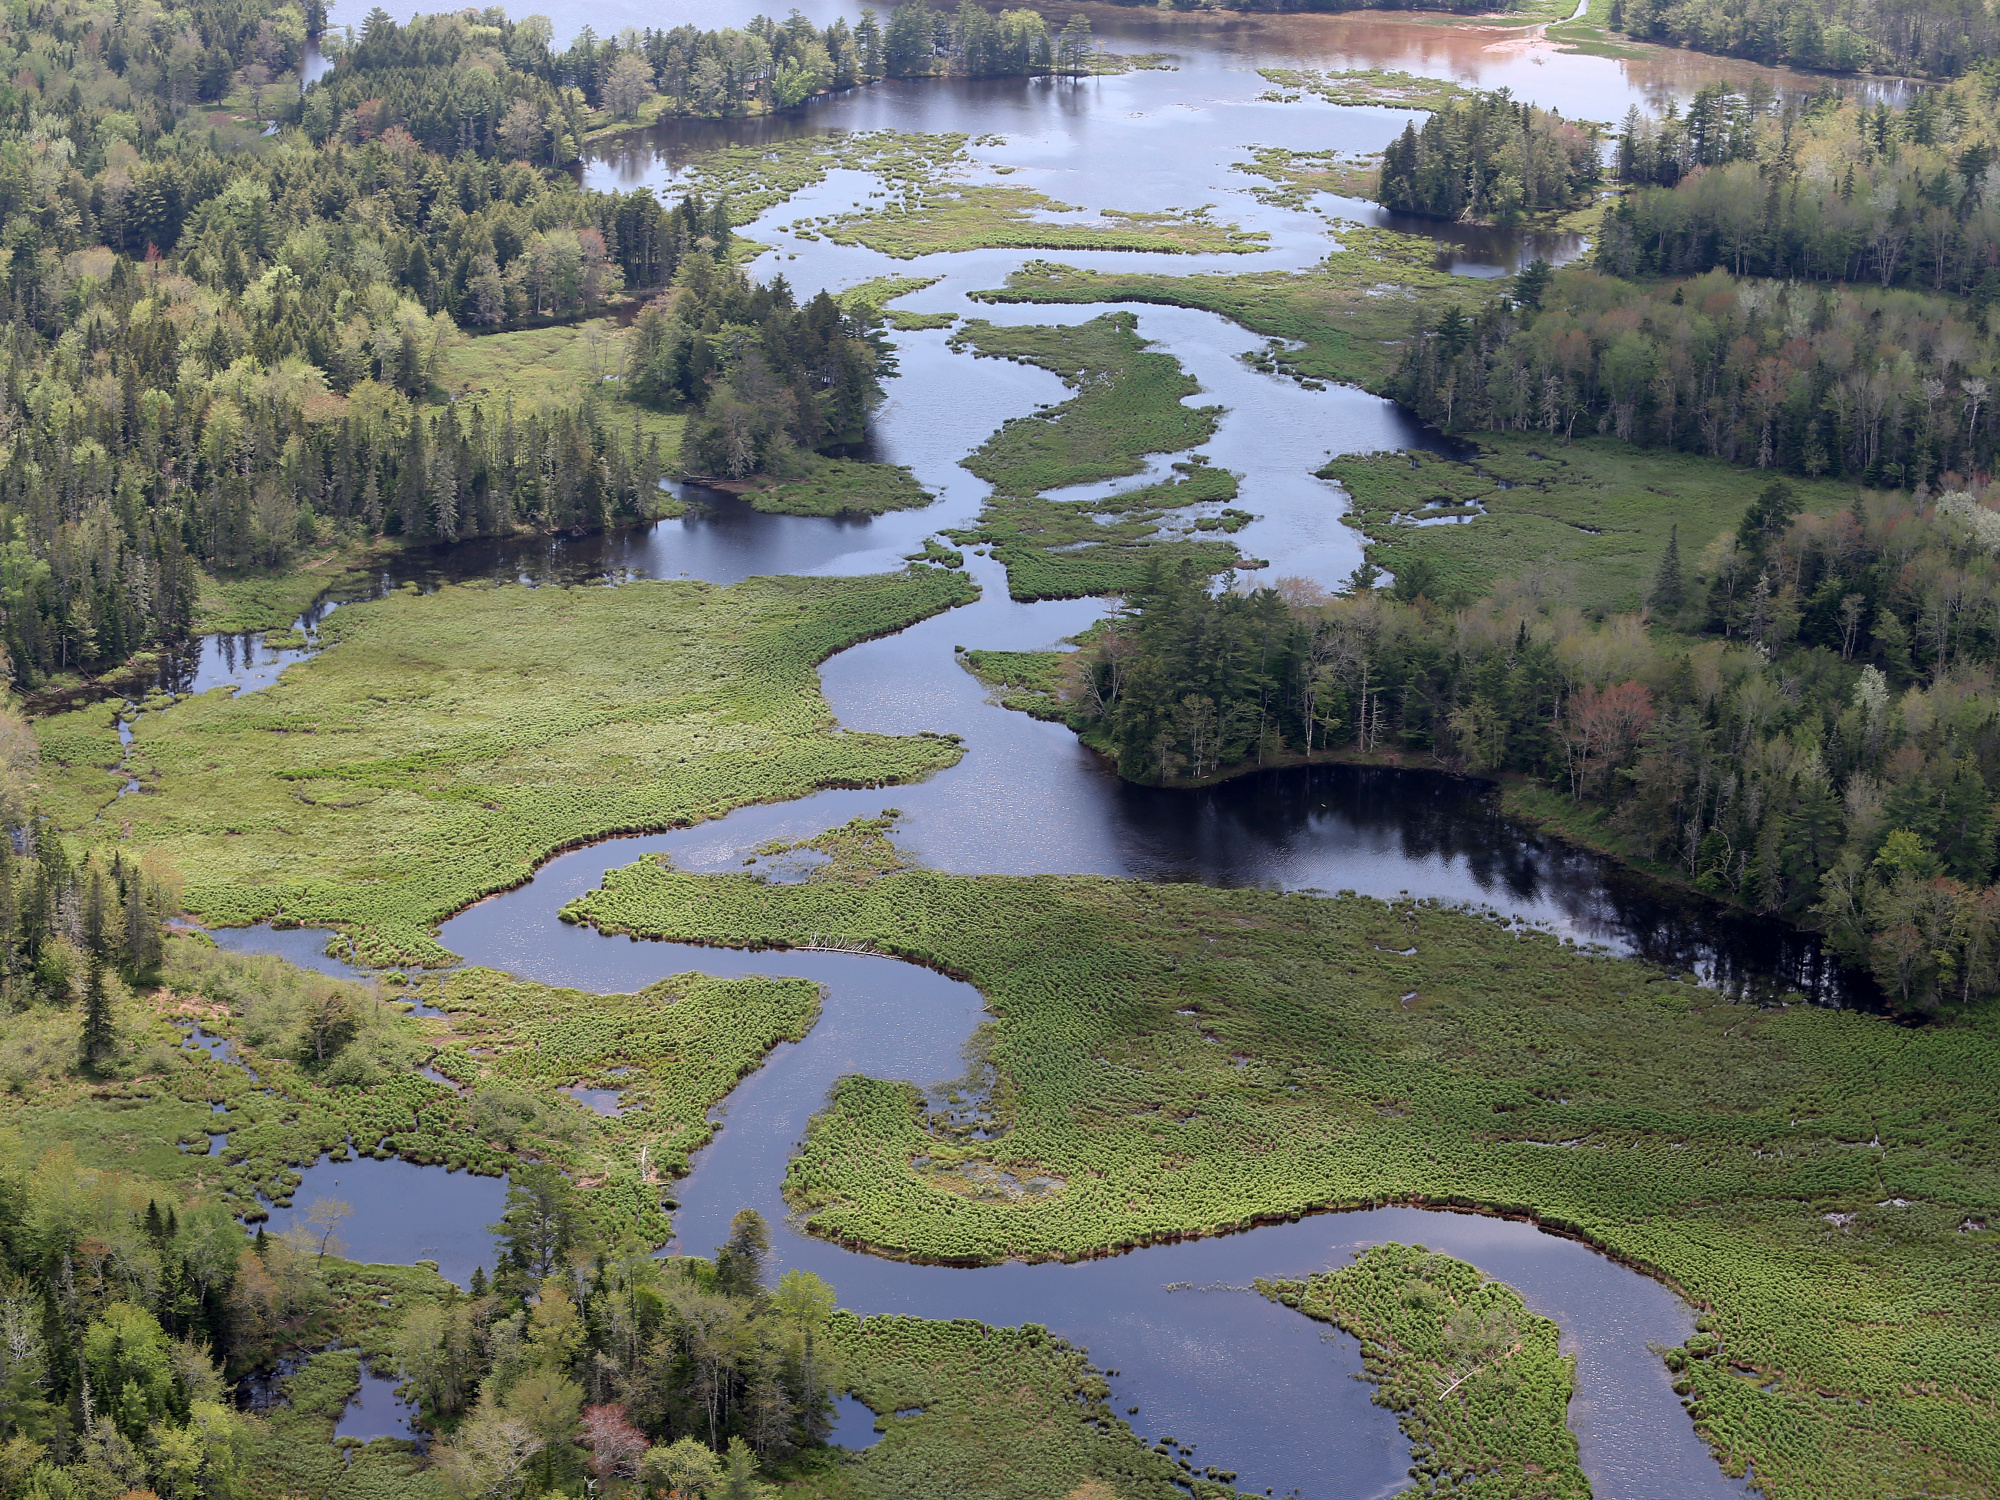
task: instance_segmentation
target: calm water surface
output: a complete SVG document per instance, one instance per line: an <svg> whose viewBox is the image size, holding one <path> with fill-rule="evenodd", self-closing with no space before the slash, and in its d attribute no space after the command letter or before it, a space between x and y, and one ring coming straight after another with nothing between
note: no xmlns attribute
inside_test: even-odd
<svg viewBox="0 0 2000 1500"><path fill-rule="evenodd" d="M826 986L826 1011L804 1043L782 1046L717 1112L725 1127L679 1189L678 1248L705 1253L746 1203L781 1225L784 1165L834 1079L854 1071L930 1084L958 1075L983 1002L970 987L894 960L827 953L752 954L605 937L555 921L560 907L643 853L665 853L690 870L738 868L747 849L897 806L902 844L931 865L960 872L1066 872L1435 898L1519 917L1760 997L1793 988L1829 1001L1852 997L1806 938L1678 895L1504 821L1486 787L1426 773L1332 767L1256 775L1191 794L1123 785L1060 728L1000 710L956 663L955 646L1052 647L1099 617L1100 601L1013 604L997 564L969 556L981 601L833 658L821 671L827 698L847 728L964 735L966 759L924 784L881 792L834 791L663 835L619 840L552 859L531 883L445 923L442 941L469 960L596 992L627 991L677 971L803 975ZM1362 1500L1401 1488L1408 1452L1390 1417L1369 1402L1353 1343L1240 1289L1252 1278L1338 1265L1367 1243L1416 1240L1471 1260L1559 1321L1580 1365L1572 1418L1597 1495L1612 1500L1740 1494L1705 1455L1647 1343L1680 1343L1691 1315L1669 1292L1578 1245L1508 1221L1407 1209L1327 1216L1075 1266L917 1267L856 1255L780 1229L777 1259L824 1274L855 1310L1043 1323L1090 1349L1142 1433L1198 1443L1196 1463L1235 1469L1248 1489ZM1076 265L1183 273L1305 268L1326 254L1339 219L1388 223L1372 205L1322 196L1306 211L1261 205L1238 167L1257 145L1373 152L1409 117L1392 111L1263 102L1258 66L1395 68L1514 92L1587 120L1660 107L1717 78L1807 91L1819 81L1658 48L1626 61L1565 55L1526 31L1408 16L1193 16L1084 6L1114 50L1170 52L1177 69L1069 84L1041 80L911 80L854 92L783 119L671 126L617 144L585 168L592 186L678 190L699 153L719 145L864 129L961 131L978 138L969 180L1022 184L1091 210L1215 206L1216 216L1269 234L1267 247L1244 257L1062 252ZM957 462L1005 420L1067 396L1045 371L951 352L942 331L897 335L901 370L871 438L872 456L909 466L938 499L926 509L866 521L761 516L731 497L688 486L686 517L604 536L469 545L408 558L325 602L474 577L522 583L688 577L725 584L763 573L853 574L891 569L940 529L973 521L986 492ZM1243 476L1241 549L1283 574L1334 584L1360 560L1338 487L1310 477L1329 455L1411 446L1427 440L1393 405L1348 388L1311 392L1242 362L1262 341L1207 313L1135 308L1141 333L1180 360L1226 414L1202 454ZM360 1260L434 1259L457 1282L488 1261L503 1181L367 1159L310 1167L295 1201L340 1196L357 1208L342 1235ZM866 203L874 178L838 170L744 231L773 250L752 266L807 291L894 273L941 278L899 306L1013 323L1077 323L1106 309L993 306L974 300L1033 255L986 251L903 260L798 237L791 223ZM304 649L212 637L170 673L175 691L260 690L313 652L314 613ZM1581 239L1393 223L1437 238L1442 264L1474 276L1586 252ZM741 24L746 4L555 6L559 42L583 26ZM317 932L218 933L222 942L338 972ZM407 1429L384 1381L370 1375L339 1431L360 1436ZM873 1414L844 1401L840 1440L873 1441ZM1177 454L1098 493L1149 482ZM803 8L822 23L846 9L817 0Z"/></svg>

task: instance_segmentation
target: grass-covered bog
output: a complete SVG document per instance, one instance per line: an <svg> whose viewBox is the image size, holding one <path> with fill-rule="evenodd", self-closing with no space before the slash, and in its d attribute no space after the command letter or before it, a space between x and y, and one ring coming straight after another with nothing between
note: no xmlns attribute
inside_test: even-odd
<svg viewBox="0 0 2000 1500"><path fill-rule="evenodd" d="M129 766L143 789L119 801L117 822L95 820L121 787L111 709L101 704L44 721L44 773L72 838L109 841L166 855L185 878L187 909L207 922L327 925L347 931L367 959L441 963L433 926L479 897L523 882L549 854L610 835L683 826L751 802L794 798L824 787L880 785L921 778L958 760L959 747L942 737L835 733L814 668L831 653L976 597L964 574L922 565L896 574L847 579L755 578L725 589L699 582L644 581L613 587L450 586L428 596L412 589L334 613L321 633L332 645L253 695L216 690L138 718Z"/></svg>

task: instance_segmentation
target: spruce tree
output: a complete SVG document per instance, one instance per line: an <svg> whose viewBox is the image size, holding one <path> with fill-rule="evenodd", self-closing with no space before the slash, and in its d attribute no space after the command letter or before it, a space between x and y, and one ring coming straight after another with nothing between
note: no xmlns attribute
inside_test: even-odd
<svg viewBox="0 0 2000 1500"><path fill-rule="evenodd" d="M1685 581L1679 554L1676 525L1670 531L1669 540L1655 575L1647 601L1648 606L1656 613L1671 618L1682 609L1686 599Z"/></svg>
<svg viewBox="0 0 2000 1500"><path fill-rule="evenodd" d="M109 1057L115 1041L109 998L104 978L104 966L101 954L94 949L88 954L83 1024L80 1048L81 1060L85 1067L96 1067Z"/></svg>

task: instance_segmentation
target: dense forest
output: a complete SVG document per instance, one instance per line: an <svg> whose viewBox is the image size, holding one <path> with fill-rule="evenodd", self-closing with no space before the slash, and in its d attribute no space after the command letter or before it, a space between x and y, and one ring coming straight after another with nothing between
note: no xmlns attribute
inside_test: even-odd
<svg viewBox="0 0 2000 1500"><path fill-rule="evenodd" d="M1535 302L1496 302L1473 317L1452 307L1418 331L1391 385L1394 394L1426 419L1461 431L1607 432L1638 443L1676 448L1733 462L1902 487L1989 467L2000 435L1989 396L2000 350L1961 301L1871 287L1739 280L1717 270L1681 283L1637 285L1582 267L1527 278Z"/></svg>
<svg viewBox="0 0 2000 1500"><path fill-rule="evenodd" d="M2000 494L1884 495L1830 517L1803 515L1782 479L1691 565L1674 545L1662 559L1646 615L1589 621L1573 608L1504 583L1491 597L1453 609L1430 599L1431 576L1415 565L1385 591L1359 586L1333 599L1296 580L1271 589L1211 591L1205 578L1160 572L1071 663L1066 695L1073 720L1135 780L1199 780L1233 768L1313 756L1413 752L1452 769L1537 775L1604 813L1632 852L1668 865L1701 890L1822 927L1839 952L1867 967L1904 1006L1961 1005L2000 994L2000 888L1995 888L2000 706L1992 681L2000 649Z"/></svg>
<svg viewBox="0 0 2000 1500"><path fill-rule="evenodd" d="M1564 120L1559 113L1514 100L1505 89L1450 101L1426 117L1420 129L1413 119L1385 149L1375 199L1390 209L1444 220L1510 223L1525 213L1572 206L1600 180L1597 134Z"/></svg>
<svg viewBox="0 0 2000 1500"><path fill-rule="evenodd" d="M1952 78L2000 52L2000 20L1983 0L1612 0L1606 13L1607 24L1636 38L1750 59L1759 63L1848 72L1865 70Z"/></svg>
<svg viewBox="0 0 2000 1500"><path fill-rule="evenodd" d="M1407 346L1391 390L1426 419L1456 430L1598 432L1746 464L1908 487L1990 467L2000 433L1989 397L2000 356L1989 314L2000 293L2000 142L1991 125L2000 72L1989 67L1900 111L1857 105L1825 90L1805 106L1774 110L1768 89L1740 94L1721 84L1701 89L1688 111L1656 122L1631 114L1617 144L1617 173L1634 187L1609 210L1592 268L1533 266L1517 280L1512 298L1432 317Z"/></svg>
<svg viewBox="0 0 2000 1500"><path fill-rule="evenodd" d="M892 351L881 331L881 316L865 303L849 312L824 290L799 307L782 275L756 286L737 268L699 258L671 292L649 303L636 322L627 361L626 383L634 398L652 405L699 408L682 441L683 467L710 475L739 478L757 471L784 471L798 453L860 440L869 414L882 397L881 378L894 370Z"/></svg>
<svg viewBox="0 0 2000 1500"><path fill-rule="evenodd" d="M711 374L723 390L702 462L717 473L765 466L789 449L855 439L878 392L882 347L860 323L821 305L747 311L740 273L706 274L733 261L727 203L582 190L565 169L606 78L635 53L587 37L553 55L546 21L470 11L399 24L377 9L327 78L296 94L307 17L207 9L160 24L201 45L160 47L161 28L56 16L14 60L4 118L33 141L0 157L0 206L10 227L0 278L11 333L0 353L0 632L18 685L106 669L189 628L200 570L282 566L302 549L378 536L440 542L528 527L586 529L651 515L667 455L608 396L530 409L443 403L439 361L462 333L591 315L616 296L684 285L701 310L680 313L679 371L641 370L654 403L701 407ZM655 33L638 48L696 63L748 38L782 64L804 33L759 22L743 33ZM200 106L220 100L298 126L262 136ZM736 288L712 306L707 287Z"/></svg>
<svg viewBox="0 0 2000 1500"><path fill-rule="evenodd" d="M2000 136L1993 123L2000 98L2000 66L1988 66L1948 89L1926 90L1904 111L1861 105L1825 91L1806 109L1770 109L1768 98L1748 97L1717 84L1701 91L1684 117L1671 112L1659 122L1631 112L1618 143L1618 176L1635 187L1608 213L1596 257L1599 267L1622 276L1685 275L1718 266L1745 275L1907 286L1976 297L1981 309L2000 298Z"/></svg>
<svg viewBox="0 0 2000 1500"><path fill-rule="evenodd" d="M520 1494L523 1480L566 1494L581 1481L641 1480L647 1492L754 1497L759 1463L826 1439L837 1367L820 1341L835 1292L811 1273L792 1270L771 1286L765 1267L769 1230L753 1211L738 1214L714 1259L609 1252L580 1231L573 1188L553 1167L528 1165L516 1172L495 1237L496 1275L414 1307L393 1334L397 1370L430 1420L451 1432L430 1454L445 1493L469 1497ZM338 1294L329 1281L342 1205L320 1205L284 1234L247 1237L220 1203L165 1208L131 1177L84 1169L61 1147L32 1162L0 1153L0 1489L12 1500L83 1500L144 1493L179 1500L244 1500L258 1492L257 1431L231 1398L230 1377L285 1352L294 1333L325 1314Z"/></svg>

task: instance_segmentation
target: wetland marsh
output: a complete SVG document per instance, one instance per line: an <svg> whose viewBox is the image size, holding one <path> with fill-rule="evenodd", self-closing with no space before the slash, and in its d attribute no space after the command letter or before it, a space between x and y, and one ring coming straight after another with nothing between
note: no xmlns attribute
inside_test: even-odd
<svg viewBox="0 0 2000 1500"><path fill-rule="evenodd" d="M1904 1027L1806 931L1659 882L1509 818L1489 783L1406 765L1318 763L1181 791L1123 781L1066 726L1012 710L968 669L966 651L1066 653L1159 564L1335 591L1400 530L1395 480L1466 454L1380 394L1417 319L1488 306L1530 261L1585 255L1592 224L1420 225L1338 192L1352 176L1254 172L1260 152L1367 157L1405 116L1289 89L1268 70L1401 70L1606 120L1750 76L1800 96L1820 81L1657 48L1625 58L1562 50L1541 33L1407 16L1188 16L1086 6L1100 37L1173 63L1087 79L892 79L749 120L665 122L598 141L579 168L587 188L729 191L752 277L884 298L897 371L854 459L902 469L888 498L848 504L849 468L739 494L674 480L666 519L594 532L494 537L375 555L321 589L238 590L214 618L267 627L202 636L122 711L100 702L39 721L48 808L70 834L170 861L219 948L337 977L378 974L371 1078L335 1080L278 1053L188 1062L152 1104L214 1153L168 1168L272 1231L323 1196L352 1207L334 1314L315 1313L263 1451L290 1484L399 1496L440 1493L407 1444L418 1360L379 1308L444 1307L503 1273L490 1239L525 1162L582 1188L602 1287L644 1282L606 1259L715 1253L748 1206L771 1226L767 1273L811 1272L840 1295L819 1336L840 1356L847 1461L787 1475L801 1495L1063 1497L1259 1494L1362 1500L1399 1492L1657 1498L1766 1494L1975 1493L1992 1463L1991 1040L1970 1027ZM1588 447L1634 512L1617 536L1573 525L1571 497L1487 508L1444 552L1469 590L1538 564L1587 568L1591 609L1633 608L1667 524L1641 497L1699 464L1622 458ZM1728 471L1679 514L1706 539L1754 498L1748 471ZM248 1036L252 1002L180 969L209 1022ZM509 378L521 399L582 367L565 354Z"/></svg>

